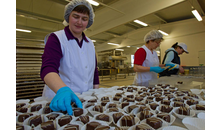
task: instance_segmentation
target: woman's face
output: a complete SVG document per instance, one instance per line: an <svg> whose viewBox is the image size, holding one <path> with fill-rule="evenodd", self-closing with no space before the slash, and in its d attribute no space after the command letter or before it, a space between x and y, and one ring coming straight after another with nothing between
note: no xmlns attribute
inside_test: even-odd
<svg viewBox="0 0 220 130"><path fill-rule="evenodd" d="M185 52L182 47L177 47L178 56L179 55L180 55L184 53Z"/></svg>
<svg viewBox="0 0 220 130"><path fill-rule="evenodd" d="M153 42L152 47L154 49L155 49L160 46L161 42L161 39L157 39L152 41Z"/></svg>
<svg viewBox="0 0 220 130"><path fill-rule="evenodd" d="M80 34L85 30L87 25L88 25L89 18L88 14L79 13L75 11L72 11L69 17L69 25L70 31L74 34L72 35L76 34L74 35Z"/></svg>

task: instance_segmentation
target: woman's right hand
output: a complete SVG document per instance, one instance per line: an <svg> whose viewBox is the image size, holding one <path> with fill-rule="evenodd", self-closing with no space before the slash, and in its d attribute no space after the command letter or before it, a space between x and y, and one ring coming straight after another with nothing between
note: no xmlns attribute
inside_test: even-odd
<svg viewBox="0 0 220 130"><path fill-rule="evenodd" d="M54 111L58 111L62 110L63 111L68 111L66 112L70 115L73 115L72 107L71 106L71 102L75 102L75 103L79 108L83 108L82 105L81 101L79 99L75 94L69 87L66 86L61 88L57 91L57 93L53 99L52 100L50 104L50 108Z"/></svg>

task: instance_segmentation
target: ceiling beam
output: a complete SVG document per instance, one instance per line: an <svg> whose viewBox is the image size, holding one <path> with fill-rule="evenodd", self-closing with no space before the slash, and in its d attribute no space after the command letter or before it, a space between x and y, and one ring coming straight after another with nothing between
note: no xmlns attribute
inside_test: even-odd
<svg viewBox="0 0 220 130"><path fill-rule="evenodd" d="M168 22L156 14L154 14L154 16L165 23L166 23Z"/></svg>
<svg viewBox="0 0 220 130"><path fill-rule="evenodd" d="M142 28L123 34L122 37L127 36L128 38L123 40L119 46L106 46L106 44L102 44L102 45L96 47L96 52L105 51L113 49L125 47L129 45L131 46L131 45L135 46L134 45L144 44L144 40L143 39L144 35L151 30L157 28L157 26L150 26L152 27ZM194 19L196 18L193 18L189 19L175 22L171 22L166 24L162 24L161 27L162 28L173 28L177 26L181 26L186 24L190 25L193 24L197 25L194 27L196 28L189 31L188 30L184 32L185 31L181 31L180 30L181 34L173 34L168 36L170 37L164 37L164 39L169 38L177 37L178 35L183 36L183 35L187 35L199 32L204 32L205 28L202 26L200 26L204 24L200 23L202 24L198 24L198 21ZM143 36L143 37L134 39L131 39L132 36ZM114 39L110 39L110 40L114 40L117 38L112 38Z"/></svg>
<svg viewBox="0 0 220 130"><path fill-rule="evenodd" d="M136 30L136 29L140 28L136 26L129 23L125 24L125 26L127 26Z"/></svg>
<svg viewBox="0 0 220 130"><path fill-rule="evenodd" d="M53 17L49 17L44 15L37 14L32 12L24 11L25 10L16 9L16 15L22 17L27 17L28 19L28 17L32 18L30 17L34 18L50 22L61 24L63 24L63 20L54 18Z"/></svg>
<svg viewBox="0 0 220 130"><path fill-rule="evenodd" d="M103 8L103 9L96 12L95 22L93 24L90 28L92 31L87 31L85 32L88 37L89 35L89 37L108 30L113 28L124 24L128 22L128 21L132 21L135 19L142 17L146 15L151 14L163 9L179 3L184 1L186 0L168 0L164 1L158 0L138 0L138 2L133 0L121 0L117 2L112 4L111 7L118 9L123 9L124 14L115 13L114 11L110 10L107 8ZM131 5L132 7L132 9L129 7L126 6ZM125 4L125 3L129 3L130 4Z"/></svg>
<svg viewBox="0 0 220 130"><path fill-rule="evenodd" d="M100 4L113 10L122 14L126 14L125 13L117 9L103 3L97 0L93 0Z"/></svg>
<svg viewBox="0 0 220 130"><path fill-rule="evenodd" d="M29 30L42 33L50 33L56 31L54 30L50 30L39 28L27 26L16 24L16 28L20 28Z"/></svg>
<svg viewBox="0 0 220 130"><path fill-rule="evenodd" d="M110 35L114 37L121 37L121 35L114 33L106 31L107 32L102 32L109 35Z"/></svg>
<svg viewBox="0 0 220 130"><path fill-rule="evenodd" d="M70 2L63 0L48 0L51 1L58 3L62 5L66 5Z"/></svg>
<svg viewBox="0 0 220 130"><path fill-rule="evenodd" d="M138 28L137 29L144 27L145 26L143 26L139 24L137 24L133 22L129 22L129 24L134 26Z"/></svg>

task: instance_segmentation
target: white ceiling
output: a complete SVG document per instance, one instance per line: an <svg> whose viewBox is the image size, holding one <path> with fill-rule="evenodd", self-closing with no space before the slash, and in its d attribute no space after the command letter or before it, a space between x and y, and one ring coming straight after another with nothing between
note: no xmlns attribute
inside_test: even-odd
<svg viewBox="0 0 220 130"><path fill-rule="evenodd" d="M93 0L100 3L99 7L93 6L95 13L95 20L93 24L90 28L85 31L86 35L91 39L96 40L95 44L96 52L107 51L117 48L123 48L129 45L132 46L139 46L143 44L143 38L145 34L149 31L153 29L160 29L168 33L172 33L168 25L196 18L191 14L192 6L205 18L205 0ZM32 30L32 33L16 32L16 40L42 41L47 34L64 28L63 21L64 7L68 2L64 0L16 0L16 28ZM150 26L144 27L133 22L136 18L137 19L147 23ZM108 45L108 41L109 42L120 44L120 46L116 46ZM203 26L205 25L205 20L202 20Z"/></svg>

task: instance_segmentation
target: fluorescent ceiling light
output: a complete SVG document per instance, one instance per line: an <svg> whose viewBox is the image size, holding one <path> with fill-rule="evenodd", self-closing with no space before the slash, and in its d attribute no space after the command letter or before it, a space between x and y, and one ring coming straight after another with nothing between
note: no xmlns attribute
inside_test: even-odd
<svg viewBox="0 0 220 130"><path fill-rule="evenodd" d="M106 44L115 45L120 45L118 44L112 43L108 43Z"/></svg>
<svg viewBox="0 0 220 130"><path fill-rule="evenodd" d="M196 17L198 21L202 21L202 17L200 15L197 10L193 10L192 12L195 17Z"/></svg>
<svg viewBox="0 0 220 130"><path fill-rule="evenodd" d="M27 16L20 14L16 14L16 16L23 17L23 18L27 18L37 20L39 19L34 17L28 16Z"/></svg>
<svg viewBox="0 0 220 130"><path fill-rule="evenodd" d="M96 40L92 40L92 42L96 42Z"/></svg>
<svg viewBox="0 0 220 130"><path fill-rule="evenodd" d="M130 46L126 46L129 48L130 48Z"/></svg>
<svg viewBox="0 0 220 130"><path fill-rule="evenodd" d="M157 30L164 35L166 35L166 36L170 34L166 34L168 33L161 31L163 30Z"/></svg>
<svg viewBox="0 0 220 130"><path fill-rule="evenodd" d="M18 29L16 27L16 31L27 32L27 33L31 33L31 31L30 30Z"/></svg>
<svg viewBox="0 0 220 130"><path fill-rule="evenodd" d="M144 26L148 26L149 25L143 22L138 20L135 20L133 21L139 24Z"/></svg>
<svg viewBox="0 0 220 130"><path fill-rule="evenodd" d="M124 51L124 49L114 49L120 51Z"/></svg>
<svg viewBox="0 0 220 130"><path fill-rule="evenodd" d="M98 2L91 0L87 0L89 3L95 6L98 6L100 4Z"/></svg>
<svg viewBox="0 0 220 130"><path fill-rule="evenodd" d="M85 0L87 1L91 4L95 6L98 6L100 4L98 2L91 0ZM66 0L64 1L70 2L73 0Z"/></svg>
<svg viewBox="0 0 220 130"><path fill-rule="evenodd" d="M139 47L136 48L139 49Z"/></svg>

